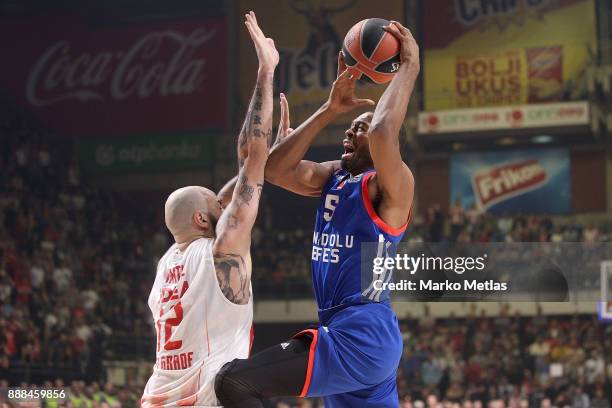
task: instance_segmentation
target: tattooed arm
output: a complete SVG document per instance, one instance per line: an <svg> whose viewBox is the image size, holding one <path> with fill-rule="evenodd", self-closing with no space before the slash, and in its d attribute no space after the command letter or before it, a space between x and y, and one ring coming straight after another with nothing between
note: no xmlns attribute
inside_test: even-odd
<svg viewBox="0 0 612 408"><path fill-rule="evenodd" d="M258 26L254 13L250 12L246 17L246 25L256 48L259 64L256 86L238 140L239 166L238 178L229 204L222 214L216 226L216 239L213 249L213 253L218 282L223 293L231 301L238 304L247 304L250 298L250 284L251 266L250 253L251 231L256 219L260 197L264 181L264 169L267 160L272 131L272 100L273 74L279 59L279 55L272 40L266 37Z"/></svg>
<svg viewBox="0 0 612 408"><path fill-rule="evenodd" d="M230 180L221 188L217 194L218 200L224 210L227 207L231 201L236 184L237 184L238 176L235 176Z"/></svg>

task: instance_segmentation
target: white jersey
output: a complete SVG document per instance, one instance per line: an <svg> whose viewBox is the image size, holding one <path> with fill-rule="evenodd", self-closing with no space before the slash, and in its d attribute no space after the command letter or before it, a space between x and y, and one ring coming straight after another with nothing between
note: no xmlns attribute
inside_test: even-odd
<svg viewBox="0 0 612 408"><path fill-rule="evenodd" d="M185 252L180 252L175 243L159 261L155 280L148 302L154 318L157 333L156 358L153 373L146 386L141 401L141 407L200 406L219 406L214 390L215 376L224 364L236 358L247 358L250 350L253 312L252 297L247 305L238 305L231 302L224 296L218 284L212 253L213 239L201 238L191 243Z"/></svg>

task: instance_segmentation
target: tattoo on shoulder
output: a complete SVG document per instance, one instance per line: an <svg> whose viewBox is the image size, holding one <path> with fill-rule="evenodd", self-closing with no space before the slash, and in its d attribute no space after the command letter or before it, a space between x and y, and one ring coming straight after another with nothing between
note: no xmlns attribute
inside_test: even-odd
<svg viewBox="0 0 612 408"><path fill-rule="evenodd" d="M218 254L214 256L214 262L217 279L220 288L225 297L233 303L243 305L248 303L250 298L250 279L244 258L236 254Z"/></svg>

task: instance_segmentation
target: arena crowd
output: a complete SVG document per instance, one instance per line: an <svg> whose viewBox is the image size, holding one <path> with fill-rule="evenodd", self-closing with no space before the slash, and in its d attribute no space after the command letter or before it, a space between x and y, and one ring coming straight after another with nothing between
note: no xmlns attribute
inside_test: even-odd
<svg viewBox="0 0 612 408"><path fill-rule="evenodd" d="M152 340L153 329L146 301L152 282L154 263L170 243L159 209L130 208L130 199L120 193L106 191L90 183L77 164L74 141L57 138L18 111L9 107L0 116L0 167L4 171L0 183L0 378L2 387L19 385L22 381L34 382L50 373L70 385L71 407L131 406L137 403L143 384L134 384L118 389L105 382L103 362L113 351L108 342L120 335ZM403 407L566 406L579 408L610 406L612 366L610 360L612 330L590 316L540 317L501 316L496 318L478 317L440 321L432 318L406 319L402 327L405 338L405 352L400 367L399 386ZM454 203L446 213L436 205L416 217L405 239L409 241L442 242L597 242L610 240L610 225L563 224L545 216L494 216ZM268 227L275 211L288 211L268 201L254 232L254 284L256 296L310 296L309 265L311 225L292 225L290 229L270 231ZM277 408L317 406L317 401L277 402Z"/></svg>

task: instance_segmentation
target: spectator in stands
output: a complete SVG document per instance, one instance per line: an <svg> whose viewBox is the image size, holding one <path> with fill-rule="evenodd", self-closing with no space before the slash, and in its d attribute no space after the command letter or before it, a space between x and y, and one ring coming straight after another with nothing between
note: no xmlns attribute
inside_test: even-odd
<svg viewBox="0 0 612 408"><path fill-rule="evenodd" d="M465 215L461 199L457 198L455 202L450 206L449 211L449 215L451 226L451 240L456 241L457 237L461 231L464 227L465 223Z"/></svg>

